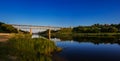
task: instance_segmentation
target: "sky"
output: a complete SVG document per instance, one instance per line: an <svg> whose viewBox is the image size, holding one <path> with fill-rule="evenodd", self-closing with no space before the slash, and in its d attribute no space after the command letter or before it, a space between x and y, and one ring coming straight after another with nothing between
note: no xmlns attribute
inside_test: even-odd
<svg viewBox="0 0 120 61"><path fill-rule="evenodd" d="M31 25L48 26L59 26L63 27L76 26L82 25L83 26L87 26L98 23L103 24L109 24L113 23L116 24L120 23L120 0L0 0L0 21L10 24L18 24Z"/></svg>

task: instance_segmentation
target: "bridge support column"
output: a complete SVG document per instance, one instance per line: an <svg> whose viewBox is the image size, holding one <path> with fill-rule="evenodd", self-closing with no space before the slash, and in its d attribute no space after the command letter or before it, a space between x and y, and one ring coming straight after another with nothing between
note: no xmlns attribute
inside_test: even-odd
<svg viewBox="0 0 120 61"><path fill-rule="evenodd" d="M19 33L19 28L17 28L17 32Z"/></svg>
<svg viewBox="0 0 120 61"><path fill-rule="evenodd" d="M51 37L51 31L52 30L48 29L48 38L50 41Z"/></svg>
<svg viewBox="0 0 120 61"><path fill-rule="evenodd" d="M32 28L30 28L30 33L32 36Z"/></svg>

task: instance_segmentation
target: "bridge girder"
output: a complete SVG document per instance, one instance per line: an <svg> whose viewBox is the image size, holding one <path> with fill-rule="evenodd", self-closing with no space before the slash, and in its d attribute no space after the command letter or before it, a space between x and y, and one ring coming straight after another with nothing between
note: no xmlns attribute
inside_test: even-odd
<svg viewBox="0 0 120 61"><path fill-rule="evenodd" d="M20 30L25 29L31 29L44 30L49 30L47 29L54 30L59 30L63 27L58 27L46 26L39 26L27 25L21 25L11 24L12 26Z"/></svg>

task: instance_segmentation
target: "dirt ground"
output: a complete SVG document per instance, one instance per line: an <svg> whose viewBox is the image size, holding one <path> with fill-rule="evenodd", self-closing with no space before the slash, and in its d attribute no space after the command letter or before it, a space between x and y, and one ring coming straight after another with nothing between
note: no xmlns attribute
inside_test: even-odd
<svg viewBox="0 0 120 61"><path fill-rule="evenodd" d="M6 42L9 38L9 36L7 35L0 35L0 42Z"/></svg>

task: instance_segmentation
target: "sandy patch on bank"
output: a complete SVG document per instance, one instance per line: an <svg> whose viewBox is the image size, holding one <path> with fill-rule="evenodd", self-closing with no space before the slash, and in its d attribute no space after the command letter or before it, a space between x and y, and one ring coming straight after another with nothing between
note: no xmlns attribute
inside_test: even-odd
<svg viewBox="0 0 120 61"><path fill-rule="evenodd" d="M0 42L6 42L9 38L9 36L7 35L0 35Z"/></svg>

